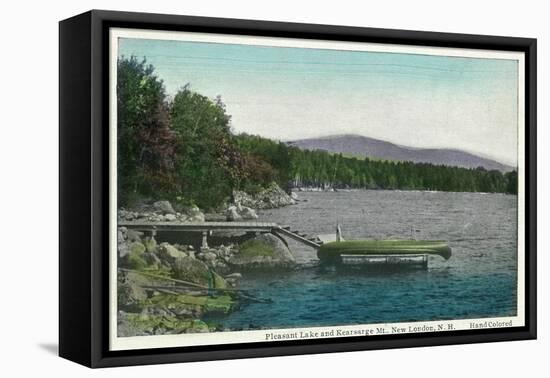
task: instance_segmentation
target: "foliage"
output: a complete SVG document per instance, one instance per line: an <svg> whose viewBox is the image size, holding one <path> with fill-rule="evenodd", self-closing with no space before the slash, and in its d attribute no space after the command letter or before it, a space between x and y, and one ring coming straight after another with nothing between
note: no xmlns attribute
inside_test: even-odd
<svg viewBox="0 0 550 378"><path fill-rule="evenodd" d="M225 106L219 97L213 100L192 91L187 84L172 99L168 99L163 83L154 73L154 68L145 61L139 61L134 57L127 58L121 57L118 62L117 90L118 148L118 179L119 199L121 203L127 205L137 201L141 196L179 198L184 201L192 201L202 207L213 207L229 197L241 178L244 163L240 153L232 146L229 123L231 118L226 114Z"/></svg>
<svg viewBox="0 0 550 378"><path fill-rule="evenodd" d="M233 188L238 187L239 183L243 178L244 160L241 154L233 144L230 129L230 118L220 97L213 100L190 90L189 85L185 85L176 95L173 100L171 112L173 128L176 134L177 144L176 172L178 193L184 198L192 198L198 206L210 208L216 206L231 196Z"/></svg>
<svg viewBox="0 0 550 378"><path fill-rule="evenodd" d="M166 192L173 190L173 165L175 154L175 143L174 134L171 129L165 91L162 80L158 79L151 65L147 65L145 60L139 61L134 57L127 59L123 58L118 61L117 94L118 191L121 202L125 203L137 193L142 194L150 194Z"/></svg>
<svg viewBox="0 0 550 378"><path fill-rule="evenodd" d="M292 175L291 169L292 163L291 149L283 143L274 141L269 139L254 135L249 135L244 133L233 137L237 148L245 154L244 172L246 172L242 187L252 184L258 184L265 187L273 182L277 182L280 186L288 188Z"/></svg>

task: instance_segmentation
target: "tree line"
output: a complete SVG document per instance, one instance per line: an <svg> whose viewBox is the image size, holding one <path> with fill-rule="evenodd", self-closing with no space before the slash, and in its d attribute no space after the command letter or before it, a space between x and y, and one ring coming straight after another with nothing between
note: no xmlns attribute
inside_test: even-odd
<svg viewBox="0 0 550 378"><path fill-rule="evenodd" d="M323 151L308 151L258 136L232 133L230 125L231 119L221 98L211 99L194 91L187 83L172 97L167 95L163 82L155 73L154 67L134 57L118 59L117 91L118 195L120 204L126 207L142 197L168 198L174 201L191 202L206 208L213 208L230 199L234 188L253 193L275 182L286 189L303 186L346 188L424 190L517 193L517 175L515 171L504 174L495 170L488 171L482 168L470 169L421 163L381 161L348 157Z"/></svg>
<svg viewBox="0 0 550 378"><path fill-rule="evenodd" d="M472 169L431 164L395 161L386 161L345 156L320 150L304 150L257 136L242 134L235 137L240 148L267 161L272 168L270 178L285 186L296 187L348 188L419 190L508 193L513 194L517 192L517 171L512 171L504 174L497 170L487 170L482 167Z"/></svg>

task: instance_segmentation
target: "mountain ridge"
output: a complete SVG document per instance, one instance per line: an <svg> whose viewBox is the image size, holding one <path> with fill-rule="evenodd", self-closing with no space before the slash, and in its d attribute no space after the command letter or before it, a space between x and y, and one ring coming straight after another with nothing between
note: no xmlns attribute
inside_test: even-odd
<svg viewBox="0 0 550 378"><path fill-rule="evenodd" d="M422 148L399 145L391 142L355 134L338 134L327 136L299 139L285 142L289 145L308 150L323 150L333 153L341 153L356 156L361 158L368 157L382 160L405 161L411 161L417 163L429 163L438 165L455 166L466 168L473 168L482 167L488 170L498 170L502 172L509 172L516 168L500 162L493 159L458 149L448 148Z"/></svg>

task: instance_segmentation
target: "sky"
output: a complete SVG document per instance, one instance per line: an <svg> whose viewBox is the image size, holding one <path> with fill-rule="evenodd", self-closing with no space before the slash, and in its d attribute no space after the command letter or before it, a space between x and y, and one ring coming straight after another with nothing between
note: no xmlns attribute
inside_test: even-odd
<svg viewBox="0 0 550 378"><path fill-rule="evenodd" d="M214 43L120 38L118 52L119 56L144 58L155 67L155 72L164 83L167 93L171 96L189 82L191 89L212 98L220 94L230 116L234 133L245 132L283 141L340 134L357 134L411 147L454 148L491 158L512 166L517 166L518 65L516 60L467 58L394 53L260 46Z"/></svg>

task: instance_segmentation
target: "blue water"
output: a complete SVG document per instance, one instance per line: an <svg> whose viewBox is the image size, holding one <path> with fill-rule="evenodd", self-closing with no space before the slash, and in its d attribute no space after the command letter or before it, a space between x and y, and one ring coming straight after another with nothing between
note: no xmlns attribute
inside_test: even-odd
<svg viewBox="0 0 550 378"><path fill-rule="evenodd" d="M274 274L245 274L239 287L260 298L271 299L272 303L248 303L221 321L225 329L249 329L326 326L408 321L419 321L509 316L516 315L517 250L517 197L499 194L378 191L360 191L356 192L315 192L299 193L299 198L304 201L295 206L263 211L260 215L260 219L291 225L296 229L313 235L334 233L336 222L341 222L345 238L409 238L413 232L420 239L447 239L453 250L453 257L447 261L437 256L431 257L427 269L413 269L394 271L364 271L327 269L318 266L314 250L296 243L288 243L303 268L293 272Z"/></svg>

